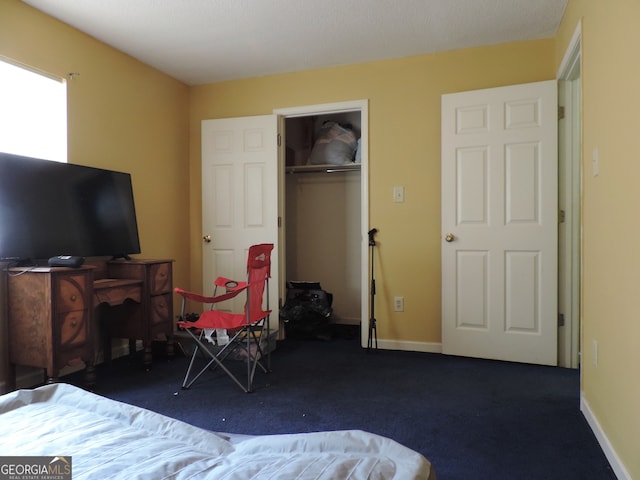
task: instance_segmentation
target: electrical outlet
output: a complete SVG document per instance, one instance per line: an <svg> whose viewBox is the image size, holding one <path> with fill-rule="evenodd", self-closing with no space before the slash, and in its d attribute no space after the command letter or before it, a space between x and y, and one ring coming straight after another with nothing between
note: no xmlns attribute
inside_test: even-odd
<svg viewBox="0 0 640 480"><path fill-rule="evenodd" d="M395 298L394 296L394 311L399 312L403 312L404 310L404 298L400 296L396 296Z"/></svg>

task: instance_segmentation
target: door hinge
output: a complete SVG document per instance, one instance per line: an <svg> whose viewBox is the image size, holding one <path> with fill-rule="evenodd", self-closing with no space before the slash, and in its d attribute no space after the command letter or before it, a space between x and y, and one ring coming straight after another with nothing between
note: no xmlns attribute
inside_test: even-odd
<svg viewBox="0 0 640 480"><path fill-rule="evenodd" d="M565 215L565 210L561 209L560 209L558 213L558 223L565 223L566 213Z"/></svg>
<svg viewBox="0 0 640 480"><path fill-rule="evenodd" d="M277 224L278 228L281 228L282 226L282 217L280 216L278 216L277 220Z"/></svg>
<svg viewBox="0 0 640 480"><path fill-rule="evenodd" d="M282 139L281 134L278 133L277 136L277 146L280 147L282 142Z"/></svg>
<svg viewBox="0 0 640 480"><path fill-rule="evenodd" d="M565 118L565 107L563 106L558 106L558 119L560 120Z"/></svg>
<svg viewBox="0 0 640 480"><path fill-rule="evenodd" d="M565 321L564 314L560 313L558 313L558 326L560 327L565 326Z"/></svg>

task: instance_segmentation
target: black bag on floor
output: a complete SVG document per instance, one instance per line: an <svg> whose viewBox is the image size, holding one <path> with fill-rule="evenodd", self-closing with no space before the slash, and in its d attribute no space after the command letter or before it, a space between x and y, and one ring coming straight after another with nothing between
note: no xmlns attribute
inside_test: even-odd
<svg viewBox="0 0 640 480"><path fill-rule="evenodd" d="M319 282L287 282L287 295L285 304L280 311L280 317L285 324L286 335L295 338L313 338L324 335L328 329L329 322L332 312L332 305L333 295L322 289Z"/></svg>

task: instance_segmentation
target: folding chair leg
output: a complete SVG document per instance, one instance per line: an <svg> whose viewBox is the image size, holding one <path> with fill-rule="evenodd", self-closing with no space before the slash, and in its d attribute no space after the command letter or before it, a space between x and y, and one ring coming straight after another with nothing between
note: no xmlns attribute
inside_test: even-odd
<svg viewBox="0 0 640 480"><path fill-rule="evenodd" d="M183 381L182 389L187 389L214 363L213 359L208 361L208 362L200 371L197 375L195 375L189 382L189 377L199 350L202 349L206 353L210 353L203 344L201 340L203 335L202 331L197 338L189 329L186 333L190 334L196 343L188 368Z"/></svg>
<svg viewBox="0 0 640 480"><path fill-rule="evenodd" d="M188 389L195 380L187 384L188 382L189 376L194 364L196 356L197 356L199 347L199 342L196 342L196 345L192 354L182 385L182 389ZM194 338L194 334L191 331L187 329L187 333ZM203 335L202 331L199 336L200 340Z"/></svg>
<svg viewBox="0 0 640 480"><path fill-rule="evenodd" d="M247 351L247 388L251 391L253 376L253 372L256 370L251 368L251 354L250 345L251 341L249 332L247 332L246 337L247 347L246 345ZM257 358L257 351L256 356ZM250 331L250 326L249 329Z"/></svg>
<svg viewBox="0 0 640 480"><path fill-rule="evenodd" d="M228 368L218 359L216 355L211 352L201 340L202 334L197 336L187 328L188 333L196 343L196 347L192 356L183 384L182 388L187 389L208 369L215 363L216 367L220 367L245 393L249 393L251 388L246 388ZM205 366L189 381L188 380L197 352L199 348L209 355L211 358Z"/></svg>
<svg viewBox="0 0 640 480"><path fill-rule="evenodd" d="M270 372L270 350L267 354L267 366L263 362L265 355L261 344L264 339L265 325L269 319L263 319L262 323L253 324L235 332L233 336L229 339L229 343L217 352L212 352L207 346L204 340L204 331L200 331L197 335L190 328L185 329L195 343L194 349L182 385L182 389L188 389L209 369L214 370L219 367L245 392L249 394L253 389L253 381L257 366L265 373ZM244 349L246 356L246 372L247 378L245 386L223 363L236 348ZM196 358L201 351L210 357L205 366L192 376ZM269 340L267 328L267 349ZM252 347L255 343L255 349L252 353Z"/></svg>

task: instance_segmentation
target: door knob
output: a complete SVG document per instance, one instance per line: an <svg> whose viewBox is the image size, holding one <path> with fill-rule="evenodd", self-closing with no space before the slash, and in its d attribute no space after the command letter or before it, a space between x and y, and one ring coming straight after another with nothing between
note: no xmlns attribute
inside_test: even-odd
<svg viewBox="0 0 640 480"><path fill-rule="evenodd" d="M450 243L451 242L455 240L455 235L451 233L447 233L445 236L445 241Z"/></svg>
<svg viewBox="0 0 640 480"><path fill-rule="evenodd" d="M203 239L205 243L210 243L211 241L211 237L210 235L207 235L203 236Z"/></svg>

